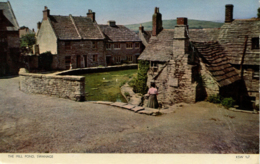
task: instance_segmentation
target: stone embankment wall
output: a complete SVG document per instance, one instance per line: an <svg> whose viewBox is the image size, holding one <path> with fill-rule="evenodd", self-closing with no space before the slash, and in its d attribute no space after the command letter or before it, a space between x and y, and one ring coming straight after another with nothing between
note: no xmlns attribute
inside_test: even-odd
<svg viewBox="0 0 260 164"><path fill-rule="evenodd" d="M77 101L81 101L85 100L85 77L83 76L64 76L52 74L39 74L27 73L27 71L23 68L21 68L19 74L20 81L19 85L21 91L28 93L41 94L59 97L61 98L65 98Z"/></svg>

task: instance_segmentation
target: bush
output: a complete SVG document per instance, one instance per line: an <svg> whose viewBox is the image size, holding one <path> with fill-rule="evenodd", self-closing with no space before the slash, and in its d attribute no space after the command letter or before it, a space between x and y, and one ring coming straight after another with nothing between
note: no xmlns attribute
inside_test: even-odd
<svg viewBox="0 0 260 164"><path fill-rule="evenodd" d="M235 100L234 99L230 97L231 98L224 98L221 102L222 105L226 108L228 108L233 107L233 106L235 102Z"/></svg>
<svg viewBox="0 0 260 164"><path fill-rule="evenodd" d="M136 78L135 77L131 79L128 83L130 87L134 87L136 84Z"/></svg>
<svg viewBox="0 0 260 164"><path fill-rule="evenodd" d="M211 96L207 97L207 101L214 103L221 103L222 98L221 97L220 95L209 95Z"/></svg>
<svg viewBox="0 0 260 164"><path fill-rule="evenodd" d="M125 97L130 96L129 92L125 92L124 95L127 96Z"/></svg>
<svg viewBox="0 0 260 164"><path fill-rule="evenodd" d="M139 60L138 63L138 70L136 82L133 88L134 92L136 93L140 93L145 94L147 92L148 88L146 82L147 84L147 73L149 69L149 61L145 61Z"/></svg>

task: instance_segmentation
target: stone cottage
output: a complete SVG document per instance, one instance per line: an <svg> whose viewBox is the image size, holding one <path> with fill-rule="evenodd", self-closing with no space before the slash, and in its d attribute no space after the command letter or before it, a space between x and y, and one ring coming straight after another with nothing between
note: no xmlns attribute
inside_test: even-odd
<svg viewBox="0 0 260 164"><path fill-rule="evenodd" d="M116 25L116 21L108 21L108 25L99 25L100 28L104 34L106 38L105 41L105 45L106 51L105 49L107 65L116 64L121 64L122 62L123 61L127 63L136 63L139 56L143 49L143 45L140 38L139 38L137 34L129 29L122 25Z"/></svg>
<svg viewBox="0 0 260 164"><path fill-rule="evenodd" d="M96 22L95 17L95 13L90 10L89 11L86 16L71 16L73 15L66 16L54 15L50 15L50 10L45 6L43 13L43 18L41 23L38 23L38 30L36 36L38 48L37 49L39 54L49 51L54 55L52 66L53 69L68 69L70 66L70 62L73 66L73 68L78 68L105 65L104 41L105 37ZM37 50L35 52L37 55Z"/></svg>
<svg viewBox="0 0 260 164"><path fill-rule="evenodd" d="M17 74L19 69L19 59L20 53L19 46L20 48L19 31L19 26L9 1L5 2L0 2L0 75L13 74Z"/></svg>
<svg viewBox="0 0 260 164"><path fill-rule="evenodd" d="M226 17L225 24L219 29L188 29L188 18L177 18L177 26L173 29L163 29L161 21L161 15L159 12L159 8L155 8L155 12L153 16L153 31L144 31L143 27L139 27L139 36L142 40L146 48L140 56L138 60L145 60L150 62L150 68L148 72L148 78L147 85L149 86L151 82L155 82L159 89L158 99L164 104L172 104L182 102L192 103L213 94L219 94L225 97L232 97L242 103L248 100L257 101L259 98L258 88L259 80L259 50L260 20L256 18L244 20L233 20L233 5L226 5Z"/></svg>
<svg viewBox="0 0 260 164"><path fill-rule="evenodd" d="M54 55L52 66L53 69L69 69L70 63L72 63L73 68L80 68L97 66L102 65L104 66L114 64L121 64L122 60L127 60L131 62L136 62L136 60L141 51L142 43L136 34L125 27L121 25L116 25L114 21L109 21L109 25L98 25L95 19L95 12L88 10L87 16L76 16L68 15L70 16L50 15L50 11L46 6L43 12L43 20L37 24L38 30L36 34L37 43L34 49L34 54L40 54L49 51Z"/></svg>

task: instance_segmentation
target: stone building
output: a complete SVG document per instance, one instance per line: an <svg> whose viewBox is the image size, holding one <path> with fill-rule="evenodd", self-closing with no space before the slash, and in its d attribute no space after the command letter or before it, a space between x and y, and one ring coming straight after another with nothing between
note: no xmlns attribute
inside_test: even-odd
<svg viewBox="0 0 260 164"><path fill-rule="evenodd" d="M43 12L43 19L41 23L38 23L38 30L36 36L38 48L36 48L40 54L49 51L54 55L52 66L53 69L68 69L71 63L74 68L78 68L94 66L105 65L104 41L105 37L97 24L95 20L95 13L90 10L89 11L86 16L71 16L73 15L66 16L54 15L50 15L50 11L46 6ZM37 50L35 52L37 55Z"/></svg>
<svg viewBox="0 0 260 164"><path fill-rule="evenodd" d="M122 25L116 25L116 21L108 21L108 25L99 25L106 38L105 41L106 46L105 44L106 51L105 49L107 65L116 64L120 64L125 61L125 62L130 63L136 63L139 56L143 49L143 46L141 41L136 33L130 30L124 26Z"/></svg>
<svg viewBox="0 0 260 164"><path fill-rule="evenodd" d="M136 34L125 27L126 26L118 25L110 21L110 25L98 25L95 19L95 12L88 10L87 16L76 16L68 15L70 16L50 15L50 11L46 6L43 12L43 20L37 24L38 30L36 34L37 43L34 49L34 54L40 54L49 51L54 54L52 66L53 69L69 69L70 63L72 63L73 68L77 68L90 67L102 65L104 66L114 64L121 64L122 60L126 60L136 62L137 56L140 55L141 45L141 41Z"/></svg>
<svg viewBox="0 0 260 164"><path fill-rule="evenodd" d="M27 27L23 26L19 28L19 36L20 38L25 35L30 34L35 34L34 29L31 30Z"/></svg>
<svg viewBox="0 0 260 164"><path fill-rule="evenodd" d="M18 74L19 66L19 60L20 52L19 48L20 44L19 35L19 26L9 1L5 2L0 2L0 75L13 74Z"/></svg>
<svg viewBox="0 0 260 164"><path fill-rule="evenodd" d="M188 18L177 18L177 26L173 29L163 29L161 21L161 15L158 8L155 8L155 12L153 16L153 31L145 31L142 26L139 29L139 36L142 40L146 48L140 56L138 60L143 60L150 61L150 69L148 72L148 78L147 85L154 81L159 88L159 92L158 99L164 104L172 104L182 102L186 102L190 103L198 100L203 99L207 96L215 94L219 94L225 97L232 97L242 104L248 100L258 101L259 97L258 89L259 79L259 50L260 20L255 18L244 20L233 20L233 5L226 5L226 17L225 24L219 29L188 29ZM243 72L243 78L241 78L241 72ZM248 39L244 39L246 35Z"/></svg>

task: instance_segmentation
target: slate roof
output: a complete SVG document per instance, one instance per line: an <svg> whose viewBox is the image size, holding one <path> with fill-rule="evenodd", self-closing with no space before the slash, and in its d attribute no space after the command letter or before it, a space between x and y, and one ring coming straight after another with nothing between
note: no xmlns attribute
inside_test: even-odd
<svg viewBox="0 0 260 164"><path fill-rule="evenodd" d="M108 40L108 41L117 42L134 41L141 41L137 34L133 31L132 31L126 27L122 25L117 25L113 26L107 25L99 25L99 26L101 30L104 34Z"/></svg>
<svg viewBox="0 0 260 164"><path fill-rule="evenodd" d="M71 16L73 15L65 16L51 15L50 14L49 19L56 35L59 39L64 40L70 40L89 39L103 39L105 38L103 34L99 28L96 22L93 22L91 18L84 17L80 16Z"/></svg>
<svg viewBox="0 0 260 164"><path fill-rule="evenodd" d="M163 29L157 36L157 37L152 36L149 41L149 43L141 54L138 59L140 60L159 61L163 62L171 60L173 56L173 43L174 29Z"/></svg>
<svg viewBox="0 0 260 164"><path fill-rule="evenodd" d="M236 81L240 80L240 78L238 74L235 70L233 66L230 64L223 47L217 42L192 42L192 43L198 51L203 63L205 63L205 64L207 68L211 73L214 79L219 83L220 87L225 86L231 84Z"/></svg>
<svg viewBox="0 0 260 164"><path fill-rule="evenodd" d="M244 60L244 65L259 65L260 61L259 54L259 49L257 50L252 50L251 47L251 38L254 37L259 37L260 33L260 19L246 19L242 20L236 19L238 20L235 20L231 23L226 23L221 27L220 32L218 38L218 40L220 43L225 49L227 56L232 64L240 64L243 52L245 39L245 35L248 35L248 39L247 48Z"/></svg>
<svg viewBox="0 0 260 164"><path fill-rule="evenodd" d="M12 25L12 26L7 27L7 31L17 31L19 29L19 25L12 9L10 2L9 1L7 2L0 2L0 10L3 10L3 13L5 17L9 20Z"/></svg>
<svg viewBox="0 0 260 164"><path fill-rule="evenodd" d="M220 30L219 28L208 28L206 29L189 29L189 33L190 41L205 42L213 41L217 41Z"/></svg>

